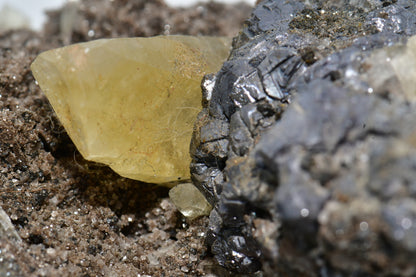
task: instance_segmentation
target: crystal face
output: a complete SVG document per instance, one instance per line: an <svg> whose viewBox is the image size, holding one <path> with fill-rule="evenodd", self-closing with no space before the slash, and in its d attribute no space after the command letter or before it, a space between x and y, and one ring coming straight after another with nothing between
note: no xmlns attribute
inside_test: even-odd
<svg viewBox="0 0 416 277"><path fill-rule="evenodd" d="M194 121L201 108L201 98L200 83L203 75L218 71L222 63L227 57L230 47L230 38L178 36L160 36L151 38L131 38L105 39L82 43L44 52L38 56L31 66L32 72L72 140L85 159L106 164L122 176L151 183L165 183L189 179L189 147Z"/></svg>
<svg viewBox="0 0 416 277"><path fill-rule="evenodd" d="M212 208L201 192L191 183L184 183L176 186L172 188L169 192L169 196L172 201L177 208L183 215L191 220L204 215L209 215Z"/></svg>

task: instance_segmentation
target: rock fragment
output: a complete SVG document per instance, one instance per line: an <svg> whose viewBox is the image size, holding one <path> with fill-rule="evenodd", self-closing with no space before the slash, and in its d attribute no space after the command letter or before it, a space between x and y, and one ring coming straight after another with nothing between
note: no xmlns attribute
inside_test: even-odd
<svg viewBox="0 0 416 277"><path fill-rule="evenodd" d="M0 206L0 276L22 276L21 269L17 261L16 255L21 247L22 240L16 230L9 217L4 210Z"/></svg>
<svg viewBox="0 0 416 277"><path fill-rule="evenodd" d="M415 93L416 66L415 62L416 6L414 1L266 1L259 3L240 35L235 39L234 48L229 59L215 76L215 84L211 89L211 95L200 114L193 140L191 172L193 180L214 206L211 216L207 241L220 264L236 272L251 273L261 270L268 276L410 276L416 275L414 241L416 195L413 188L416 178L414 171L416 156L413 139L416 132ZM208 153L198 131L212 122L230 123L228 136L223 137L229 143L228 151L217 149ZM235 238L244 243L244 248L235 242Z"/></svg>

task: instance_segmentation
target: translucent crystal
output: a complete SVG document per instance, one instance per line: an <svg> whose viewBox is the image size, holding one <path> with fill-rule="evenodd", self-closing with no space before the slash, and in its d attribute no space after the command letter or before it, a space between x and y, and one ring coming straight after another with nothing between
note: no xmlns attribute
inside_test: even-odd
<svg viewBox="0 0 416 277"><path fill-rule="evenodd" d="M390 60L391 64L395 71L400 82L405 95L410 100L416 100L416 36L413 36L408 39L407 46L404 50L402 47L398 47L395 51L389 51L395 53L388 53L391 55Z"/></svg>
<svg viewBox="0 0 416 277"><path fill-rule="evenodd" d="M189 146L195 118L201 108L201 97L200 84L203 74L218 71L222 63L227 57L230 47L230 39L226 38L179 36L161 36L150 38L132 38L106 39L77 44L45 52L39 55L31 66L33 73L41 88L48 98L56 113L74 143L85 159L106 164L122 176L147 182L158 183L165 183L189 179Z"/></svg>
<svg viewBox="0 0 416 277"><path fill-rule="evenodd" d="M11 239L17 242L21 242L22 241L14 226L9 217L6 213L2 208L0 205L0 237L4 239L5 238ZM1 255L1 250L0 253Z"/></svg>
<svg viewBox="0 0 416 277"><path fill-rule="evenodd" d="M172 188L169 192L169 196L172 201L177 208L183 215L191 220L200 216L209 215L212 208L211 206L199 190L191 183L184 183L176 186Z"/></svg>

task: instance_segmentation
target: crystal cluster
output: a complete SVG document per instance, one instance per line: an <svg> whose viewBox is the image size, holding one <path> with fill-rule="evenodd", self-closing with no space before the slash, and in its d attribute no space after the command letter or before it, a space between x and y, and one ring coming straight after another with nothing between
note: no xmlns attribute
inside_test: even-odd
<svg viewBox="0 0 416 277"><path fill-rule="evenodd" d="M76 146L85 159L106 164L122 176L152 183L169 183L189 179L189 145L195 119L201 107L200 83L203 76L208 73L217 71L229 53L230 39L226 38L179 36L161 36L150 38L131 38L105 39L77 44L45 52L39 55L31 66L34 76L53 107L58 117Z"/></svg>
<svg viewBox="0 0 416 277"><path fill-rule="evenodd" d="M218 262L230 270L245 274L269 276L416 276L416 131L416 2L412 0L306 1L264 0L259 3L234 44L230 57L219 72L203 84L206 97L193 137L191 170L194 183L213 205L207 234L207 243Z"/></svg>

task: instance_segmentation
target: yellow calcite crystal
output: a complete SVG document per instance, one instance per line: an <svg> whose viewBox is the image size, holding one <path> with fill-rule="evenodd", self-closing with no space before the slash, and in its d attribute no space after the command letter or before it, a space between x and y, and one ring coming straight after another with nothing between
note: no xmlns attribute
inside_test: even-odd
<svg viewBox="0 0 416 277"><path fill-rule="evenodd" d="M45 52L39 55L31 66L32 72L72 140L85 159L106 164L122 176L151 183L165 183L189 179L189 147L194 121L201 108L201 97L200 84L203 74L218 71L230 50L230 38L178 36L161 36L151 38L131 38L105 39L77 44Z"/></svg>
<svg viewBox="0 0 416 277"><path fill-rule="evenodd" d="M204 215L209 215L212 208L201 192L191 183L184 183L176 186L169 190L169 196L172 201L176 207L183 215L191 220Z"/></svg>

